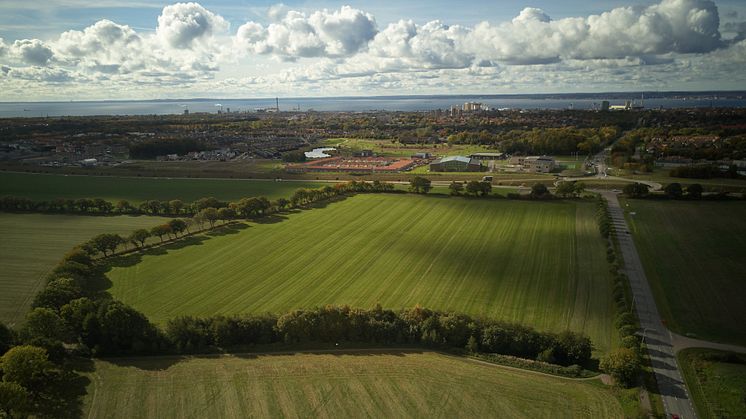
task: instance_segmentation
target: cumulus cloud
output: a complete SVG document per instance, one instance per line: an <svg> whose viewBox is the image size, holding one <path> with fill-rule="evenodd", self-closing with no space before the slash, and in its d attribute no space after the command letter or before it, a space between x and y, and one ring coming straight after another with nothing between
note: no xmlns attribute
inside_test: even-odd
<svg viewBox="0 0 746 419"><path fill-rule="evenodd" d="M106 73L128 72L143 65L143 61L148 55L148 48L145 48L143 39L131 28L126 25L121 25L108 20L101 20L81 31L72 30L63 33L53 45L59 58L70 63Z"/></svg>
<svg viewBox="0 0 746 419"><path fill-rule="evenodd" d="M26 64L34 66L46 66L54 56L52 49L42 41L37 39L25 39L21 40L16 40L12 45L10 49L15 58Z"/></svg>
<svg viewBox="0 0 746 419"><path fill-rule="evenodd" d="M510 89L539 84L548 88L572 85L594 86L613 82L662 87L671 81L670 74L676 74L676 80L739 80L741 69L746 62L746 30L737 13L728 14L723 24L712 0L664 0L649 6L619 7L597 15L555 19L539 8L524 8L512 19L501 23L484 22L471 26L452 25L438 20L424 23L405 18L378 28L375 18L367 12L347 6L332 10L298 11L281 4L268 8L265 23L247 22L230 35L228 21L197 3L177 3L162 8L154 34L103 19L84 29L64 32L55 40L23 39L12 42L0 39L0 89L20 92L48 83L59 93L65 84L89 91L136 91L140 89L208 89L239 95L242 87L255 92L320 92L379 91L416 88L420 91L480 91L497 88ZM241 74L246 68L251 75L240 78L216 77L222 66L230 67L227 75ZM279 65L259 56L275 57L285 61L280 70Z"/></svg>
<svg viewBox="0 0 746 419"><path fill-rule="evenodd" d="M376 22L372 15L348 6L343 6L338 10L330 11L326 9L308 15L302 12L289 10L284 6L278 6L269 9L269 16L274 22L266 26L252 21L240 26L235 37L235 44L249 53L260 54L272 54L290 60L306 57L342 57L351 55L362 49L377 33Z"/></svg>
<svg viewBox="0 0 746 419"><path fill-rule="evenodd" d="M164 7L162 12L158 19L158 25L156 29L156 35L171 47L183 49L190 48L196 43L204 40L217 33L228 31L229 24L224 18L206 9L198 3L190 2L188 3L178 3Z"/></svg>
<svg viewBox="0 0 746 419"><path fill-rule="evenodd" d="M398 58L406 65L424 68L461 68L468 67L474 58L473 54L463 45L465 37L469 36L469 30L460 26L448 26L439 21L432 21L424 25L417 25L410 20L391 24L374 38L370 45L370 55L379 58Z"/></svg>
<svg viewBox="0 0 746 419"><path fill-rule="evenodd" d="M723 46L719 29L719 18L717 8L713 2L708 0L662 0L662 2L645 8L633 7L622 7L597 15L592 15L586 18L568 18L553 20L540 9L526 8L512 22L496 25L484 22L476 26L468 42L470 48L480 57L515 64L543 64L564 59L607 59L673 53L707 53Z"/></svg>

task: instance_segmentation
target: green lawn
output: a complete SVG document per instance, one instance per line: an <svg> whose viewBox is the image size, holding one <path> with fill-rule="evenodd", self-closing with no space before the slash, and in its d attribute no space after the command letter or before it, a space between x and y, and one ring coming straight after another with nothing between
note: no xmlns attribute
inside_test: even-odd
<svg viewBox="0 0 746 419"><path fill-rule="evenodd" d="M46 200L58 198L74 199L81 198L102 198L113 201L124 199L136 203L150 199L161 200L181 199L187 203L203 197L212 196L222 200L236 200L244 197L263 196L273 199L290 196L296 189L303 187L323 187L323 183L287 181L277 182L271 180L207 179L118 177L104 176L77 176L0 172L0 196L10 196L25 197L37 200Z"/></svg>
<svg viewBox="0 0 746 419"><path fill-rule="evenodd" d="M0 213L0 231L3 235L0 244L0 321L10 324L14 324L22 320L33 298L43 284L42 279L72 247L83 242L100 233L109 232L124 234L141 227L151 227L163 221L160 217L135 217L127 216L105 217L63 215L19 214Z"/></svg>
<svg viewBox="0 0 746 419"><path fill-rule="evenodd" d="M609 390L589 382L558 378L427 352L387 352L332 354L258 355L176 358L163 357L96 361L84 407L88 417L127 418L183 418L187 417L232 418L261 417L453 417L473 418L484 417L521 418L623 418L622 405Z"/></svg>
<svg viewBox="0 0 746 419"><path fill-rule="evenodd" d="M742 355L707 349L686 349L677 355L684 377L693 399L698 415L701 419L730 418L746 418L746 355Z"/></svg>
<svg viewBox="0 0 746 419"><path fill-rule="evenodd" d="M625 200L628 210L637 214L627 216L649 281L654 292L658 308L670 328L681 334L692 334L704 339L741 344L746 344L746 330L743 326L743 321L746 317L746 305L744 301L746 290L746 202L696 202L640 200Z"/></svg>
<svg viewBox="0 0 746 419"><path fill-rule="evenodd" d="M329 304L371 307L378 303L396 309L420 304L430 308L456 311L528 324L544 330L562 331L568 328L588 334L601 352L613 347L617 334L612 325L613 305L604 244L596 228L594 204L567 202L526 202L379 194L360 195L320 208L292 214L280 222L254 224L238 233L208 238L198 245L167 249L167 255L146 254L139 263L123 261L109 272L112 294L161 323L180 314L201 315L273 312Z"/></svg>

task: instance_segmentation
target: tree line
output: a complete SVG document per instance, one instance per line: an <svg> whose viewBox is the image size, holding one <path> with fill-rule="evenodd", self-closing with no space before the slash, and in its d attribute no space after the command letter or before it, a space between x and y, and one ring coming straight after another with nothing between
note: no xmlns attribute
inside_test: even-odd
<svg viewBox="0 0 746 419"><path fill-rule="evenodd" d="M566 154L578 152L591 154L601 149L602 145L607 143L618 137L620 128L612 126L598 128L576 128L572 127L552 128L536 128L529 130L517 129L492 133L485 130L476 132L472 131L463 131L448 136L448 142L452 144L477 144L491 146L507 153L516 154Z"/></svg>
<svg viewBox="0 0 746 419"><path fill-rule="evenodd" d="M622 268L623 262L615 245L616 234L606 200L599 195L597 203L597 221L600 234L605 240L607 246L606 255L610 273L614 276L612 294L615 305L615 314L614 325L618 332L621 340L621 346L613 350L602 357L599 364L599 368L613 377L617 383L623 386L632 386L636 384L642 369L642 343L638 334L639 330L639 323L634 311L628 279Z"/></svg>
<svg viewBox="0 0 746 419"><path fill-rule="evenodd" d="M0 197L0 211L17 212L29 212L70 213L100 215L130 215L181 216L193 216L208 208L220 209L229 208L235 212L235 217L242 217L246 218L265 214L265 213L308 204L340 195L351 193L382 192L395 192L393 184L377 181L370 182L352 181L347 183L341 183L316 189L298 189L289 200L282 198L272 201L263 196L243 198L235 202L222 201L214 197L204 197L187 204L179 199L169 200L148 200L136 205L126 200L120 200L115 203L99 198L59 199L37 201L27 198L8 196Z"/></svg>
<svg viewBox="0 0 746 419"><path fill-rule="evenodd" d="M188 139L164 139L150 140L141 142L131 143L128 146L130 158L137 159L155 159L156 157L171 154L177 154L182 155L191 152L199 152L213 148L202 140Z"/></svg>
<svg viewBox="0 0 746 419"><path fill-rule="evenodd" d="M720 192L704 195L704 189L702 185L697 183L684 186L678 182L674 182L666 185L663 189L663 194L659 194L651 193L648 185L640 183L631 183L624 186L623 192L627 197L641 199L639 198L686 200L728 200L737 199L737 197L731 195L727 192ZM742 199L746 199L746 196L742 196Z"/></svg>

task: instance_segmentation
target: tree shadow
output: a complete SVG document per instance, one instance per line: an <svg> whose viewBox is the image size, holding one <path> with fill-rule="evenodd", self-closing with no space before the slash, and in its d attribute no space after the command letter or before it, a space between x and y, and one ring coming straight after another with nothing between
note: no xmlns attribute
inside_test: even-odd
<svg viewBox="0 0 746 419"><path fill-rule="evenodd" d="M100 361L104 361L120 367L134 368L147 371L164 371L181 362L194 358L199 358L195 356L175 355L169 355L165 356L148 356L100 358ZM216 356L206 355L204 357L214 357Z"/></svg>
<svg viewBox="0 0 746 419"><path fill-rule="evenodd" d="M79 418L83 417L83 396L87 394L87 388L91 381L88 377L78 374L75 370L69 369L64 369L58 374L47 378L46 385L49 386L46 395L39 400L38 407L42 417L67 418Z"/></svg>
<svg viewBox="0 0 746 419"><path fill-rule="evenodd" d="M283 351L279 350L275 352L228 352L224 354L235 358L251 360L275 357L285 357L302 355L317 356L326 356L331 355L336 357L349 356L363 357L382 356L389 356L404 357L408 355L425 353L426 349L408 348L404 349L398 348L328 348L326 349L304 350L300 349Z"/></svg>
<svg viewBox="0 0 746 419"><path fill-rule="evenodd" d="M426 349L408 348L404 349L392 348L370 348L360 349L352 348L338 349L331 348L327 349L305 350L289 350L285 351L279 350L264 352L260 351L252 352L229 352L182 355L151 356L99 358L99 361L110 363L119 367L139 369L145 371L164 371L182 362L199 359L218 359L225 356L248 360L254 360L273 357L283 357L302 355L332 355L337 357L348 356L364 357L379 356L391 356L404 357L408 355L425 353ZM79 367L78 371L95 372L95 365ZM263 349L259 345L256 349Z"/></svg>
<svg viewBox="0 0 746 419"><path fill-rule="evenodd" d="M251 219L252 222L259 224L274 224L279 223L288 219L290 219L286 216L277 214L268 215L254 219Z"/></svg>
<svg viewBox="0 0 746 419"><path fill-rule="evenodd" d="M220 226L206 233L207 236L212 237L216 237L228 235L236 234L240 232L245 229L249 228L249 225L245 223L233 223Z"/></svg>

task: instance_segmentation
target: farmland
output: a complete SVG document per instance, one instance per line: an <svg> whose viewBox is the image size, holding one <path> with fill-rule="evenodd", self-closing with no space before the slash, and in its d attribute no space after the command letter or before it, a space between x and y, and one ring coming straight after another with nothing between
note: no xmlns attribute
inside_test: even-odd
<svg viewBox="0 0 746 419"><path fill-rule="evenodd" d="M691 392L699 417L706 419L724 417L735 418L742 417L746 411L746 367L746 355L739 355L720 351L705 349L688 349L680 352L677 356L682 367L683 375Z"/></svg>
<svg viewBox="0 0 746 419"><path fill-rule="evenodd" d="M213 196L222 200L236 200L244 197L257 196L265 196L271 199L290 196L295 189L303 187L317 187L322 185L311 182L282 182L251 180L215 179L156 178L50 175L0 172L0 196L9 196L24 197L36 200L91 198L101 198L113 201L123 199L136 203L150 199L159 200L178 199L189 202L208 196Z"/></svg>
<svg viewBox="0 0 746 419"><path fill-rule="evenodd" d="M181 314L200 315L276 312L328 304L347 304L360 307L382 306L395 309L422 305L433 309L449 310L527 324L543 330L561 331L569 328L586 333L601 352L615 345L616 331L612 326L613 310L611 287L603 242L596 228L594 204L562 201L544 203L398 195L360 195L319 208L299 212L253 224L237 233L206 238L198 245L164 249L155 254L115 261L108 275L113 284L109 292L160 323Z"/></svg>
<svg viewBox="0 0 746 419"><path fill-rule="evenodd" d="M452 155L459 154L466 155L479 152L495 152L496 150L479 145L454 145L446 143L442 144L405 144L388 140L347 138L331 138L323 141L322 146L335 147L344 152L354 152L369 149L380 155L394 157L409 157L416 153L425 152L434 155Z"/></svg>
<svg viewBox="0 0 746 419"><path fill-rule="evenodd" d="M628 216L633 235L657 302L658 308L670 329L682 334L693 334L700 338L746 345L746 331L742 324L742 319L746 318L746 307L743 303L743 297L746 293L746 282L743 275L746 270L746 260L743 253L746 248L746 202L698 202L627 200L627 210L636 213Z"/></svg>
<svg viewBox="0 0 746 419"><path fill-rule="evenodd" d="M181 358L163 357L96 361L84 407L88 417L158 418L183 417L431 417L490 417L499 412L501 417L566 417L611 418L623 416L622 406L609 391L589 382L563 379L426 352L392 351L387 352L332 354L250 355Z"/></svg>
<svg viewBox="0 0 746 419"><path fill-rule="evenodd" d="M0 304L0 321L10 324L18 322L23 318L35 294L39 291L43 278L72 247L83 242L100 233L128 233L137 228L154 226L164 219L157 217L132 217L128 216L110 217L77 216L65 215L14 214L0 213L0 230L3 234L3 238L0 242Z"/></svg>

